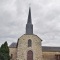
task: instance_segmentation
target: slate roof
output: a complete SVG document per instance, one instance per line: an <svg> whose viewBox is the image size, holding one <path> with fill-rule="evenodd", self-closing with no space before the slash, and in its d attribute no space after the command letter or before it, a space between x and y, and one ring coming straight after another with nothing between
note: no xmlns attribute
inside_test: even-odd
<svg viewBox="0 0 60 60"><path fill-rule="evenodd" d="M18 43L13 42L9 47L10 48L16 48L17 44Z"/></svg>
<svg viewBox="0 0 60 60"><path fill-rule="evenodd" d="M54 47L46 46L42 46L42 51L44 52L48 51L46 52L60 52L60 47Z"/></svg>
<svg viewBox="0 0 60 60"><path fill-rule="evenodd" d="M46 46L42 46L42 51L45 52L60 52L60 47L54 47ZM17 47L17 43L13 43L8 47L11 48L16 48Z"/></svg>

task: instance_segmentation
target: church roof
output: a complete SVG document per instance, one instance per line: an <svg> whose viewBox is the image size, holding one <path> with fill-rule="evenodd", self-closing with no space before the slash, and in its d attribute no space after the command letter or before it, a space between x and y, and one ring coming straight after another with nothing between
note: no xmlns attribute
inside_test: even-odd
<svg viewBox="0 0 60 60"><path fill-rule="evenodd" d="M60 52L60 47L56 47L46 46L42 46L42 51L45 52Z"/></svg>
<svg viewBox="0 0 60 60"><path fill-rule="evenodd" d="M42 51L45 52L60 52L60 47L56 47L46 46L42 46ZM8 47L11 48L16 48L17 47L17 43L13 43Z"/></svg>
<svg viewBox="0 0 60 60"><path fill-rule="evenodd" d="M9 44L9 48L16 48L17 44L18 43L13 42L10 46Z"/></svg>

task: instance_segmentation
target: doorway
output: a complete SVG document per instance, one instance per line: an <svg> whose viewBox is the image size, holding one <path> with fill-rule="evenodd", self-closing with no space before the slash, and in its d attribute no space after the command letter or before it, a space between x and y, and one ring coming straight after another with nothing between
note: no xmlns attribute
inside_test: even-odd
<svg viewBox="0 0 60 60"><path fill-rule="evenodd" d="M27 60L33 60L33 53L30 49L27 53Z"/></svg>

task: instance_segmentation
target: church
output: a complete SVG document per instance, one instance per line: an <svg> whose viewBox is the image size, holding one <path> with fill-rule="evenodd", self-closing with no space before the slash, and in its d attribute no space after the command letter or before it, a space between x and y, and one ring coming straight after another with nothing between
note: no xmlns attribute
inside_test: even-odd
<svg viewBox="0 0 60 60"><path fill-rule="evenodd" d="M33 33L33 27L31 15L31 9L29 6L28 20L26 26L26 33L19 38L18 39L17 43L12 43L9 47L10 52L11 60L60 60L60 47L54 47L42 46L41 43L43 40L39 37Z"/></svg>

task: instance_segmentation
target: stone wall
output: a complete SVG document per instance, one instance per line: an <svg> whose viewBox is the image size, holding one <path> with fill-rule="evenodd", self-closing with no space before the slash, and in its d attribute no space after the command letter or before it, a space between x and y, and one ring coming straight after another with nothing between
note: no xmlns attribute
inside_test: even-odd
<svg viewBox="0 0 60 60"><path fill-rule="evenodd" d="M10 52L9 51L10 55L10 57L12 53L12 57L11 60L16 60L17 54L17 48L9 48Z"/></svg>
<svg viewBox="0 0 60 60"><path fill-rule="evenodd" d="M39 40L38 43L36 43L37 38L34 38L33 45L36 45L28 48L28 45L26 44L28 42L24 41L25 39L23 39L23 41L18 42L19 43L19 45L18 45L19 47L18 47L18 51L17 48L9 48L10 49L10 56L11 56L11 54L13 54L13 56L11 60L16 60L16 58L19 58L19 60L27 60L27 53L29 50L32 50L34 54L34 60L56 60L56 56L55 55L60 55L60 52L43 52L41 51L41 47L39 48ZM25 44L22 43L20 43L24 41ZM24 45L21 47L21 45ZM42 59L40 59L41 57ZM18 52L18 55L17 52ZM42 44L40 43L40 44ZM20 45L20 44L22 44ZM22 47L24 47L22 48ZM30 37L31 38L31 37ZM26 39L27 40L27 39ZM19 45L20 45L20 46ZM26 46L25 45L26 45ZM27 46L27 47L26 46ZM26 48L25 48L26 47ZM41 56L42 55L42 56ZM17 60L18 60L18 59Z"/></svg>
<svg viewBox="0 0 60 60"><path fill-rule="evenodd" d="M56 56L54 55L59 55L60 53L60 52L43 52L43 60L56 60Z"/></svg>
<svg viewBox="0 0 60 60"><path fill-rule="evenodd" d="M33 51L33 60L56 60L56 56L54 55L60 55L60 52L53 52L49 51L51 52L45 52L47 51L42 52L42 48L41 43L42 40L36 35L24 35L20 37L18 41L18 45L17 48L9 48L10 50L10 57L12 53L12 55L13 55L11 60L27 60L27 53L29 50ZM30 38L32 42L32 46L30 47L28 47L28 41Z"/></svg>
<svg viewBox="0 0 60 60"><path fill-rule="evenodd" d="M23 35L23 36L19 38L18 44L17 55L17 60L27 60L27 53L29 50L33 51L33 60L42 60L42 53L41 40L38 36L34 35ZM32 46L30 47L28 47L28 40L31 39L32 41Z"/></svg>

